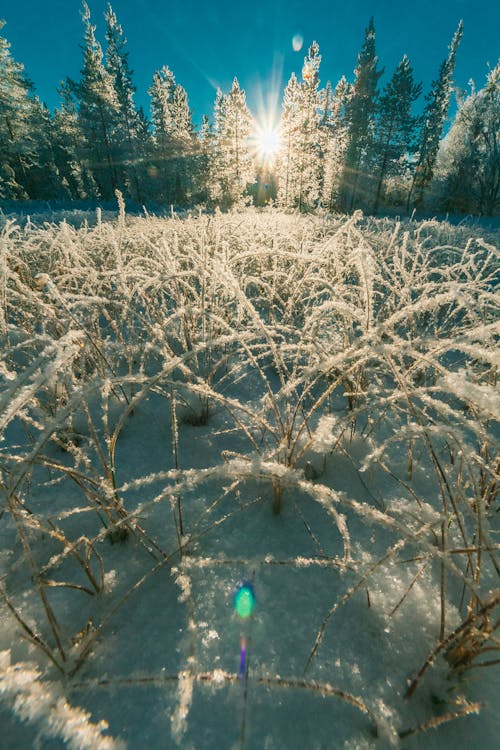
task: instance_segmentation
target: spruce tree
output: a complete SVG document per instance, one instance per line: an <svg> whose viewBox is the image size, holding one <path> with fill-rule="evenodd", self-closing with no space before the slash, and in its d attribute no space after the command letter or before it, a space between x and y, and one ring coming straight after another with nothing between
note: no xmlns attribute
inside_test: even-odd
<svg viewBox="0 0 500 750"><path fill-rule="evenodd" d="M119 187L115 151L116 139L119 132L120 104L115 90L113 77L104 67L102 47L95 37L95 26L91 25L89 6L83 1L84 44L83 49L84 56L81 83L71 84L79 102L78 114L80 127L85 140L84 157L86 164L91 170L101 198L109 200L113 198L115 190Z"/></svg>
<svg viewBox="0 0 500 750"><path fill-rule="evenodd" d="M372 16L366 30L364 43L358 57L352 94L347 105L348 135L348 143L342 183L342 197L341 201L344 209L350 211L359 203L357 199L361 187L368 193L370 179L367 170L372 155L374 123L377 105L377 88L379 79L384 70L377 70L378 60L375 47L375 35L374 20Z"/></svg>
<svg viewBox="0 0 500 750"><path fill-rule="evenodd" d="M155 72L152 85L149 91L151 98L151 108L155 149L155 159L161 183L159 194L160 199L181 205L186 204L192 189L191 173L193 168L194 148L194 130L187 95L183 87L175 83L174 73L165 65L161 70Z"/></svg>
<svg viewBox="0 0 500 750"><path fill-rule="evenodd" d="M383 193L383 188L387 177L404 174L408 172L411 156L414 152L416 147L415 141L419 118L412 114L412 105L421 93L421 84L415 84L413 78L413 71L408 59L405 54L390 80L385 87L379 102L377 122L374 141L375 145L373 164L373 172L377 179L373 207L373 213L377 212Z"/></svg>
<svg viewBox="0 0 500 750"><path fill-rule="evenodd" d="M450 44L448 57L443 62L440 67L439 76L432 84L431 90L426 97L426 103L423 115L423 123L419 139L418 157L415 165L414 174L407 200L407 208L410 209L412 203L417 206L422 204L425 190L432 178L444 125L446 120L451 92L453 70L454 72L456 53L463 34L463 25L461 20Z"/></svg>
<svg viewBox="0 0 500 750"><path fill-rule="evenodd" d="M234 78L230 92L226 96L219 90L217 94L214 109L215 133L214 144L212 196L219 205L224 208L229 208L242 199L248 185L255 182L255 166L249 148L249 140L253 127L253 119L247 106L245 92L240 88L237 78Z"/></svg>
<svg viewBox="0 0 500 750"><path fill-rule="evenodd" d="M298 204L299 210L315 207L318 202L320 191L320 180L322 159L320 131L319 127L321 118L320 109L319 78L319 69L321 61L318 44L314 41L309 49L303 65L302 74L300 111L301 117L299 151L299 163Z"/></svg>
<svg viewBox="0 0 500 750"><path fill-rule="evenodd" d="M61 100L60 106L55 110L52 125L53 131L54 157L63 188L68 191L71 198L77 200L98 197L98 190L89 167L86 162L85 155L87 145L80 128L76 100L74 95L73 86L69 80L61 83L58 90Z"/></svg>
<svg viewBox="0 0 500 750"><path fill-rule="evenodd" d="M195 138L191 112L186 91L181 85L177 84L174 89L171 107L171 139L173 144L174 156L172 165L174 176L174 202L180 205L186 205L189 201L193 189L195 158Z"/></svg>
<svg viewBox="0 0 500 750"><path fill-rule="evenodd" d="M140 172L138 168L140 146L139 139L140 126L138 113L134 103L135 88L132 81L132 72L129 65L126 47L126 39L111 5L109 3L105 14L106 24L106 37L107 45L105 57L106 61L106 69L111 78L118 105L116 126L114 156L120 189L127 191L134 200L143 201Z"/></svg>
<svg viewBox="0 0 500 750"><path fill-rule="evenodd" d="M0 35L0 197L7 199L25 199L29 197L28 173L30 168L36 161L36 151L32 136L30 118L32 110L32 101L31 97L32 85L25 75L23 65L14 60L10 51L10 45L6 38ZM0 20L0 31L6 23Z"/></svg>
<svg viewBox="0 0 500 750"><path fill-rule="evenodd" d="M55 145L53 119L47 107L35 96L31 105L29 117L29 123L31 135L34 146L34 153L32 161L26 174L28 195L33 198L47 200L70 197L69 193L62 184L55 160Z"/></svg>
<svg viewBox="0 0 500 750"><path fill-rule="evenodd" d="M300 106L301 96L300 85L294 72L292 74L284 91L280 123L281 145L278 155L276 169L278 184L277 200L280 205L286 207L293 206L297 203L298 165L298 155L300 140Z"/></svg>
<svg viewBox="0 0 500 750"><path fill-rule="evenodd" d="M321 61L318 44L313 41L304 60L301 83L297 81L296 77L293 73L284 92L280 127L282 146L278 155L278 201L284 206L296 206L301 210L316 206L319 201L322 166L322 155L320 126L321 116L321 101L319 89L319 69Z"/></svg>
<svg viewBox="0 0 500 750"><path fill-rule="evenodd" d="M202 123L199 134L195 152L194 183L193 189L195 199L202 203L209 203L211 199L211 186L214 180L213 166L215 143L215 135L213 127L207 115L203 115Z"/></svg>
<svg viewBox="0 0 500 750"><path fill-rule="evenodd" d="M455 120L443 145L442 168L445 172L443 208L448 211L493 215L500 210L500 62L489 72L485 87L478 91L472 90L471 94L462 101Z"/></svg>
<svg viewBox="0 0 500 750"><path fill-rule="evenodd" d="M328 87L325 96L325 108L321 123L323 164L321 187L321 204L330 211L341 209L339 204L341 181L348 143L348 128L346 120L346 110L352 88L343 76L338 83L332 96Z"/></svg>

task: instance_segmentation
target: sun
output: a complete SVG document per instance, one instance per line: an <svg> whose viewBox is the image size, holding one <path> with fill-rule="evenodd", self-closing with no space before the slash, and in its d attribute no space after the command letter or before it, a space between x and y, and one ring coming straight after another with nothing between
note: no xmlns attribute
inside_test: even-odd
<svg viewBox="0 0 500 750"><path fill-rule="evenodd" d="M275 160L281 146L281 139L279 131L277 128L269 126L262 127L258 125L255 135L256 150L259 158L263 163L272 164Z"/></svg>

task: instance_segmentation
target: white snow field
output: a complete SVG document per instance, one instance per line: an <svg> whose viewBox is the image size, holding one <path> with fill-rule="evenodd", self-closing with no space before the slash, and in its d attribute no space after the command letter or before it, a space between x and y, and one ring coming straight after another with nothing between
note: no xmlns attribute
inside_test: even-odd
<svg viewBox="0 0 500 750"><path fill-rule="evenodd" d="M116 220L80 226L5 222L0 241L0 749L57 749L328 750L497 748L499 735L499 429L499 258L494 235L445 223L259 211L169 218L127 217L122 206ZM244 581L256 595L253 611L238 613L233 596Z"/></svg>

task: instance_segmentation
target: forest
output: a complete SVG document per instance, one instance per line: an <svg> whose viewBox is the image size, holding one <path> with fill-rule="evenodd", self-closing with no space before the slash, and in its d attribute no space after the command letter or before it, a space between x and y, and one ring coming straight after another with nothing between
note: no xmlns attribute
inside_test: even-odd
<svg viewBox="0 0 500 750"><path fill-rule="evenodd" d="M38 97L21 63L13 59L7 38L0 36L0 201L111 201L117 189L130 201L139 206L218 207L225 210L239 204L272 205L306 211L317 208L346 213L358 209L374 215L396 209L410 213L415 209L473 215L497 215L500 204L500 63L488 71L483 88L456 91L452 77L463 31L460 23L427 93L416 79L410 60L405 54L383 87L379 83L384 70L377 56L374 20L369 21L351 82L344 76L335 84L320 85L321 56L318 44L313 41L305 57L300 80L293 72L284 90L278 126L263 130L247 106L245 93L235 77L230 92L217 91L212 116L205 115L197 132L186 93L167 64L155 72L149 90L150 114L135 105L135 90L125 34L110 4L105 14L105 48L99 42L88 6L84 1L81 79L60 82L60 104L52 113ZM451 125L448 121L451 98L456 97L458 107Z"/></svg>

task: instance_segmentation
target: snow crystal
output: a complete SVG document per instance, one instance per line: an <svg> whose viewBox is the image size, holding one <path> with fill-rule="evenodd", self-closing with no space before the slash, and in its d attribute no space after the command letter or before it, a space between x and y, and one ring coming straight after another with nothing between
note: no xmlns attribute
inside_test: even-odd
<svg viewBox="0 0 500 750"><path fill-rule="evenodd" d="M14 712L22 721L37 724L42 736L62 739L69 750L125 750L126 745L122 741L103 736L103 732L109 728L107 722L101 721L96 724L90 722L90 714L77 707L72 707L61 694L61 686L40 679L40 672L30 664L19 663L11 666L9 652L0 652L0 693L11 705Z"/></svg>
<svg viewBox="0 0 500 750"><path fill-rule="evenodd" d="M105 591L110 592L116 585L118 576L116 570L110 570L104 574L104 587Z"/></svg>
<svg viewBox="0 0 500 750"><path fill-rule="evenodd" d="M183 736L187 728L187 719L191 705L193 693L193 683L194 679L192 673L188 671L181 671L178 676L178 689L177 691L178 705L174 713L171 718L172 726L172 735L175 741L179 744L182 742Z"/></svg>
<svg viewBox="0 0 500 750"><path fill-rule="evenodd" d="M311 439L311 449L316 453L327 453L332 449L336 439L335 428L337 420L333 414L324 414L320 419Z"/></svg>

